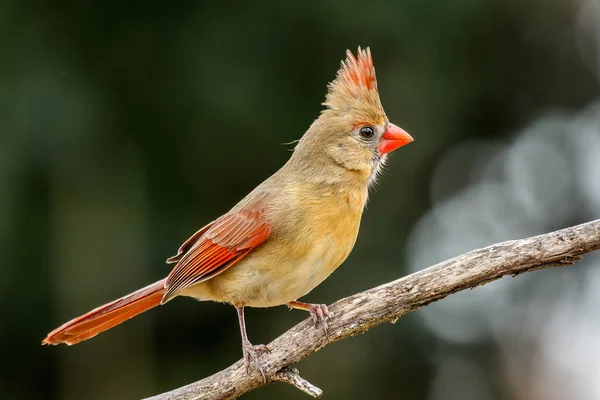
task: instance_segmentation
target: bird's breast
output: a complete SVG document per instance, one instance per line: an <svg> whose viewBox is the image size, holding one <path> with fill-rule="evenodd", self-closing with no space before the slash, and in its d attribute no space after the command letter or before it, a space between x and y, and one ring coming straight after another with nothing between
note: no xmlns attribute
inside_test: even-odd
<svg viewBox="0 0 600 400"><path fill-rule="evenodd" d="M364 202L359 193L321 193L320 197L306 198L290 197L286 218L274 231L270 239L228 270L206 282L208 288L202 288L204 297L209 288L210 299L256 307L267 307L285 304L304 296L327 278L349 255L357 238Z"/></svg>
<svg viewBox="0 0 600 400"><path fill-rule="evenodd" d="M286 250L282 250L281 255L272 258L277 260L271 264L268 257L259 261L263 266L261 270L263 271L262 282L259 286L260 295L246 303L251 306L266 307L288 303L305 295L321 283L343 263L350 253L355 243L360 222L360 215L353 219L346 216L337 219L336 223L323 221L315 225L325 224L327 227L315 226L309 236L297 237L295 241L290 241Z"/></svg>

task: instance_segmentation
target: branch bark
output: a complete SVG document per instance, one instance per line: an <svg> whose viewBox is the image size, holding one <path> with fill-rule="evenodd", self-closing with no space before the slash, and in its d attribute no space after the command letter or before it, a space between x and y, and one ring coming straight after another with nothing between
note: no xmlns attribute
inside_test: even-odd
<svg viewBox="0 0 600 400"><path fill-rule="evenodd" d="M319 397L323 392L299 376L298 371L289 367L329 344L347 337L366 332L369 328L387 321L395 322L400 316L459 291L476 287L508 275L515 275L549 267L571 265L582 259L582 255L600 249L600 219L594 221L530 238L504 242L469 252L410 275L340 300L328 307L335 317L330 323L327 335L320 329L315 329L310 319L306 319L267 345L272 351L261 356L260 361L264 369L267 382L263 381L262 376L255 370L248 375L241 360L226 369L199 381L147 399L152 400L221 400L234 398L270 382L282 381L293 385L314 397Z"/></svg>

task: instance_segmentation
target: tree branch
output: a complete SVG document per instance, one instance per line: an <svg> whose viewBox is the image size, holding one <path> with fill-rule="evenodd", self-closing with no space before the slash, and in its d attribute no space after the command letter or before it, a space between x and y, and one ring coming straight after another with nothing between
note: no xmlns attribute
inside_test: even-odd
<svg viewBox="0 0 600 400"><path fill-rule="evenodd" d="M267 345L272 351L261 356L260 361L265 373L267 382L282 381L289 383L314 397L319 397L322 392L299 376L297 371L289 367L331 343L366 331L373 326L389 321L394 322L401 316L456 292L482 285L508 275L515 275L547 267L571 265L580 260L582 255L600 248L600 220L529 238L505 242L469 252L413 274L340 300L328 307L335 317L330 323L328 333L324 334L322 329L315 329L310 319L303 321ZM259 372L253 371L248 375L241 360L226 369L206 378L175 390L152 397L146 400L211 400L232 399L265 384Z"/></svg>

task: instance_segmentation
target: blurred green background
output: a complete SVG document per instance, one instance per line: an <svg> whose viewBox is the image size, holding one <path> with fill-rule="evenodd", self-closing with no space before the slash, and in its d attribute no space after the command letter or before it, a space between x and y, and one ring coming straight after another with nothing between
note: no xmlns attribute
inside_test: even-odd
<svg viewBox="0 0 600 400"><path fill-rule="evenodd" d="M0 399L135 399L173 389L223 369L242 356L236 314L231 306L178 299L75 347L41 347L40 342L54 327L95 307L164 277L171 270L163 262L196 230L223 213L288 160L291 141L299 138L321 110L327 82L332 81L347 48L372 47L382 101L391 120L411 133L416 141L395 153L367 209L357 244L346 264L304 300L329 303L480 246L540 233L600 216L600 87L599 83L600 9L597 0L405 0L399 1L209 2L3 2L0 6L0 246ZM538 400L600 398L598 330L598 257L591 256L577 268L541 271L460 294L362 335L331 345L298 365L303 376L324 390L326 399ZM281 307L247 311L248 334L254 343L267 343L307 316ZM275 383L243 396L247 399L308 398L290 386Z"/></svg>

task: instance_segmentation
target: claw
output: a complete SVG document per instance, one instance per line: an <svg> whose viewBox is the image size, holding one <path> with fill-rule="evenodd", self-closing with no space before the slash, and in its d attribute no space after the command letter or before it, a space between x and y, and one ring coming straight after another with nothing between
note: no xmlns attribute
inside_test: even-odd
<svg viewBox="0 0 600 400"><path fill-rule="evenodd" d="M326 335L328 332L328 320L331 321L332 319L332 315L329 311L327 305L323 304L310 304L309 312L313 321L313 322L317 328L320 323Z"/></svg>
<svg viewBox="0 0 600 400"><path fill-rule="evenodd" d="M250 366L254 367L261 375L265 384L266 382L266 377L261 365L258 359L261 353L269 353L272 351L265 345L252 345L249 341L243 342L243 358L247 373L250 374Z"/></svg>
<svg viewBox="0 0 600 400"><path fill-rule="evenodd" d="M327 305L323 304L313 304L296 301L292 301L287 304L289 308L292 308L304 310L309 312L314 325L318 328L318 325L321 324L326 335L328 332L328 321L333 320L333 316L328 309Z"/></svg>
<svg viewBox="0 0 600 400"><path fill-rule="evenodd" d="M244 312L244 305L241 306L236 306L240 326L240 330L242 342L243 358L247 373L250 374L250 366L252 365L261 375L263 379L263 383L267 382L265 374L261 365L258 359L261 353L270 352L272 351L265 345L252 345L248 339L246 331Z"/></svg>

